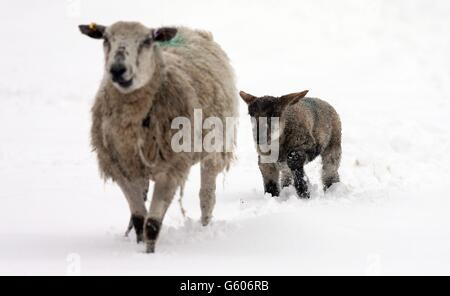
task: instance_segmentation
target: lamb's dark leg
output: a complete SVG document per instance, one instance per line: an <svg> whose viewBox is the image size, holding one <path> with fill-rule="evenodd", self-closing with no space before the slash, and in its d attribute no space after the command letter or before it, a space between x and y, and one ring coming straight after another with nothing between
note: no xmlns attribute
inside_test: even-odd
<svg viewBox="0 0 450 296"><path fill-rule="evenodd" d="M281 176L281 184L282 188L285 188L290 186L293 185L293 176L291 171L287 165L288 164L284 164L282 169L280 170Z"/></svg>
<svg viewBox="0 0 450 296"><path fill-rule="evenodd" d="M325 191L329 189L333 184L338 183L340 179L338 171L340 165L341 157L341 149L340 142L327 148L322 154L322 166L323 164L322 173L322 180Z"/></svg>
<svg viewBox="0 0 450 296"><path fill-rule="evenodd" d="M147 214L147 211L145 205L146 196L148 191L149 185L149 181L144 179L134 181L120 180L119 179L118 183L124 194L128 202L130 208L131 214L130 222L125 235L128 236L134 227L136 234L138 244L143 241L143 236L144 220Z"/></svg>
<svg viewBox="0 0 450 296"><path fill-rule="evenodd" d="M308 188L308 184L306 175L304 171L304 165L306 161L306 155L302 153L298 152L291 152L288 156L288 161L287 159L288 166L291 170L294 180L294 184L299 198L306 198L306 199L310 198L310 193Z"/></svg>
<svg viewBox="0 0 450 296"><path fill-rule="evenodd" d="M275 197L278 197L280 193L279 180L280 174L279 169L276 164L271 163L267 164L263 163L259 162L259 167L263 178L265 193L268 193Z"/></svg>

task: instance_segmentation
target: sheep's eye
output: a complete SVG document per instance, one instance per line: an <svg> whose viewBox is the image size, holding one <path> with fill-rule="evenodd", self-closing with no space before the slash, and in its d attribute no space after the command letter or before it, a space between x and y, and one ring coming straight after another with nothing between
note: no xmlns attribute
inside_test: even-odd
<svg viewBox="0 0 450 296"><path fill-rule="evenodd" d="M105 37L104 38L104 46L109 46L110 42L109 44L109 39Z"/></svg>
<svg viewBox="0 0 450 296"><path fill-rule="evenodd" d="M150 38L146 38L143 42L142 44L145 46L150 46L152 43L152 39Z"/></svg>

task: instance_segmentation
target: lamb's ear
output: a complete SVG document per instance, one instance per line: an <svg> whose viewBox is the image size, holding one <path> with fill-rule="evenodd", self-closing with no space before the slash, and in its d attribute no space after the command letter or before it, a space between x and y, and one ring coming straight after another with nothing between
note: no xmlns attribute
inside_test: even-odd
<svg viewBox="0 0 450 296"><path fill-rule="evenodd" d="M307 90L305 91L291 94L280 97L283 107L287 107L285 106L296 104L299 100L303 98L308 94L309 90Z"/></svg>
<svg viewBox="0 0 450 296"><path fill-rule="evenodd" d="M242 91L239 93L241 97L244 101L245 103L250 104L258 98L254 96L246 93Z"/></svg>
<svg viewBox="0 0 450 296"><path fill-rule="evenodd" d="M90 37L94 39L103 39L106 28L105 26L98 25L94 23L87 25L81 25L80 24L79 29L81 33Z"/></svg>
<svg viewBox="0 0 450 296"><path fill-rule="evenodd" d="M174 38L177 34L178 33L178 29L176 28L164 27L166 28L160 28L153 31L153 40L158 42L162 42L169 41Z"/></svg>

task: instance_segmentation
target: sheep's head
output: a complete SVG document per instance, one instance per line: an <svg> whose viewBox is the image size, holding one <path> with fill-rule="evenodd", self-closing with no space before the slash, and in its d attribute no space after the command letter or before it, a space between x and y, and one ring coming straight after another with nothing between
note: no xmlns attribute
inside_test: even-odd
<svg viewBox="0 0 450 296"><path fill-rule="evenodd" d="M87 25L79 25L80 31L84 34L95 39L103 40L105 56L105 77L110 80L117 89L123 93L130 93L143 87L150 81L156 69L155 44L159 42L169 41L177 35L177 28L170 28L150 29L138 23L130 22L119 22L107 27L95 24Z"/></svg>

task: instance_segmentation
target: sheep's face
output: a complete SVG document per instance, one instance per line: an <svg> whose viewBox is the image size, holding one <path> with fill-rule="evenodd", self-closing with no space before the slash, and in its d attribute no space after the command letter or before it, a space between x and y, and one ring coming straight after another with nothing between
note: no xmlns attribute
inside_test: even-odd
<svg viewBox="0 0 450 296"><path fill-rule="evenodd" d="M80 29L82 33L92 38L103 40L105 57L105 78L111 81L114 86L122 93L130 93L143 87L151 80L155 71L157 61L155 55L155 43L172 39L177 33L177 29L173 28L150 29L138 23L128 22L118 22L109 27L97 25L81 25Z"/></svg>
<svg viewBox="0 0 450 296"><path fill-rule="evenodd" d="M308 91L305 91L300 93L296 93L280 97L274 97L270 96L258 97L248 94L244 92L240 92L240 96L248 106L249 114L252 118L254 138L257 145L264 144L260 141L266 141L271 142L272 139L282 134L283 126L280 126L278 130L272 130L273 125L272 122L275 118L280 118L287 106L294 104L307 95ZM267 132L260 132L262 128ZM268 137L264 139L260 139L263 137Z"/></svg>

